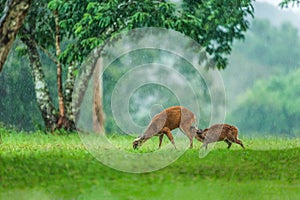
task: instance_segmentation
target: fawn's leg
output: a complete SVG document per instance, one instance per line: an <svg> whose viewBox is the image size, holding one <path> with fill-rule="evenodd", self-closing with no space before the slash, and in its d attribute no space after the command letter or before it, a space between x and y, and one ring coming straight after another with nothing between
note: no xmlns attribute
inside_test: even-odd
<svg viewBox="0 0 300 200"><path fill-rule="evenodd" d="M236 141L235 142L240 145L241 145L241 146L244 150L245 148L241 140L236 139Z"/></svg>
<svg viewBox="0 0 300 200"><path fill-rule="evenodd" d="M159 147L160 149L163 139L164 133L163 132L160 136L159 134Z"/></svg>
<svg viewBox="0 0 300 200"><path fill-rule="evenodd" d="M229 150L232 144L228 139L223 140L228 144L228 147L227 147Z"/></svg>
<svg viewBox="0 0 300 200"><path fill-rule="evenodd" d="M232 139L229 140L231 141L238 144L244 149L245 149L243 144L241 140L237 139L236 135L235 137L234 135Z"/></svg>
<svg viewBox="0 0 300 200"><path fill-rule="evenodd" d="M244 149L245 149L243 144L241 140L237 139L237 135L234 135L231 139L230 137L230 141L231 141L238 144ZM229 138L228 137L228 139L229 139Z"/></svg>
<svg viewBox="0 0 300 200"><path fill-rule="evenodd" d="M203 141L203 145L200 147L203 148L205 147L206 151L207 149L208 143L204 142Z"/></svg>

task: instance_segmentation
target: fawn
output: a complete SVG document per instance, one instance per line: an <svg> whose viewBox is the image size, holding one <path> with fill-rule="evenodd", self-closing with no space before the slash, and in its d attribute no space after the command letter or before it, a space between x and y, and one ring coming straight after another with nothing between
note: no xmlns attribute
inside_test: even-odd
<svg viewBox="0 0 300 200"><path fill-rule="evenodd" d="M219 141L225 141L228 145L228 149L230 148L233 142L238 144L241 145L242 148L244 148L244 146L241 140L238 139L238 131L237 127L227 124L216 124L204 130L199 129L196 132L195 138L203 143L202 147L206 147L207 150L207 147L208 143L211 143Z"/></svg>

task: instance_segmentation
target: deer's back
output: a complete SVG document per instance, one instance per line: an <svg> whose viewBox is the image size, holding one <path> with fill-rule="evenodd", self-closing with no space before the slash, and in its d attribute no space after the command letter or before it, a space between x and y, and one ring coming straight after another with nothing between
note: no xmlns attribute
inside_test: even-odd
<svg viewBox="0 0 300 200"><path fill-rule="evenodd" d="M150 127L152 125L156 127L156 129L162 129L163 127L167 127L171 130L175 129L179 127L181 123L185 123L195 119L195 117L193 113L186 108L181 106L175 106L171 107L154 116L151 122L151 123Z"/></svg>

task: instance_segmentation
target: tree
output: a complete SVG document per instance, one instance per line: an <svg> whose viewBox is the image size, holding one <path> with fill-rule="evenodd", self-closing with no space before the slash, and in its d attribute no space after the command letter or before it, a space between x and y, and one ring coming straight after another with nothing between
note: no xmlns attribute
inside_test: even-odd
<svg viewBox="0 0 300 200"><path fill-rule="evenodd" d="M267 80L263 80L256 82L254 86L243 96L237 109L232 113L232 120L236 121L241 130L248 133L254 132L264 134L262 133L277 134L284 134L294 136L298 134L300 129L299 123L300 117L300 95L299 91L300 83L299 77L300 71L299 69L289 73L288 75L274 76Z"/></svg>
<svg viewBox="0 0 300 200"><path fill-rule="evenodd" d="M18 32L22 25L25 17L30 7L31 1L32 0L7 0L5 6L3 13L4 12L3 16L1 16L0 23L0 73L6 60L7 56L14 41ZM4 3L2 0L1 4L4 5Z"/></svg>
<svg viewBox="0 0 300 200"><path fill-rule="evenodd" d="M89 2L85 13L80 21L76 23L74 29L75 33L78 38L78 43L70 46L66 52L77 50L80 56L74 54L80 59L84 58L94 47L103 44L107 37L106 34L113 36L117 34L122 30L128 30L141 27L161 27L175 30L183 33L205 47L208 53L214 57L213 61L219 69L225 68L227 63L227 56L231 51L231 46L234 39L243 39L244 33L249 27L248 15L253 16L253 8L249 0L240 1L236 0L232 1L222 0L223 1L214 0L204 1L190 0L186 0L179 6L169 2L161 1L145 1L141 2L137 1L128 2L124 1L98 2Z"/></svg>
<svg viewBox="0 0 300 200"><path fill-rule="evenodd" d="M67 33L66 30L61 29L60 19L66 17L66 13L58 13L55 6L51 5L51 1L48 8L48 1L38 1L33 4L31 10L28 15L25 25L20 34L20 38L26 46L35 86L36 98L47 130L53 130L62 128L74 131L75 127L74 121L70 119L69 115L71 112L70 103L65 105L66 99L71 99L72 91L68 85L69 82L75 80L73 73L73 71L68 70L65 90L63 87L63 66L59 59L61 52L61 43L63 39L68 38L66 34L72 35L71 33ZM45 79L45 75L41 58L41 52L54 62L57 70L56 77L58 108L55 107L49 91L49 88ZM73 69L72 65L67 69Z"/></svg>
<svg viewBox="0 0 300 200"><path fill-rule="evenodd" d="M37 101L47 129L55 129L60 128L73 129L76 109L72 108L72 102L80 105L81 99L72 96L78 68L83 62L90 63L91 68L85 69L85 73L81 74L81 84L76 86L81 95L85 90L87 83L93 72L100 54L108 39L117 37L122 31L142 27L161 27L176 30L192 38L206 48L211 57L210 67L225 68L227 63L226 55L230 53L234 39L242 39L249 25L248 16L253 16L253 8L250 0L235 0L231 1L223 0L214 0L204 1L186 0L180 5L164 1L127 1L121 0L105 1L75 0L67 1L53 0L48 3L46 0L33 3L31 10L26 19L24 28L19 36L26 46L34 81ZM48 66L43 67L41 59L42 54L52 59L57 69L57 90L59 106L56 108L50 95L44 71ZM94 48L99 46L98 51L91 52ZM89 60L84 60L88 55L92 55Z"/></svg>
<svg viewBox="0 0 300 200"><path fill-rule="evenodd" d="M114 38L123 30L132 29L142 27L162 27L176 30L185 34L191 37L196 41L205 46L208 51L213 57L210 67L225 68L227 61L226 54L230 54L233 39L239 39L243 38L243 34L248 27L248 22L245 16L252 15L253 9L250 1L237 1L229 2L225 1L220 3L219 1L201 2L184 1L180 9L172 3L147 1L141 2L132 2L112 1L109 5L105 5L106 3L93 2L88 4L86 12L81 20L74 27L75 33L78 38L78 42L70 45L65 52L69 56L69 50L79 52L74 54L72 59L68 56L62 57L63 61L67 59L74 60L84 58L91 49L100 45L104 45L107 38ZM87 79L83 78L82 84L79 88L83 91L87 84ZM228 14L225 18L223 12ZM93 70L92 68L89 70L90 74ZM89 74L84 77L88 78ZM233 12L234 9L238 12Z"/></svg>

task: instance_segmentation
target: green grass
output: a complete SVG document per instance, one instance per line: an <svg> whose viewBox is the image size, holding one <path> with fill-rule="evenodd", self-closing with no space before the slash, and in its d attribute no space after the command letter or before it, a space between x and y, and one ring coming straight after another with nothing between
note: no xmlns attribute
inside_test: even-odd
<svg viewBox="0 0 300 200"><path fill-rule="evenodd" d="M256 139L252 138L242 138L247 150L242 150L240 146L232 144L232 149L228 150L225 143L217 143L213 150L205 158L199 159L199 148L201 144L195 141L195 148L187 150L180 158L168 166L160 170L148 173L134 174L117 171L102 164L90 154L82 143L78 135L46 135L41 133L25 134L10 133L6 130L0 130L2 141L0 145L0 199L123 199L252 199L300 199L300 139L277 138L273 137ZM132 138L115 136L110 138L112 143L131 152L131 146ZM142 153L150 152L156 149L158 144L158 138L152 138L137 152ZM165 144L169 142L165 139Z"/></svg>

